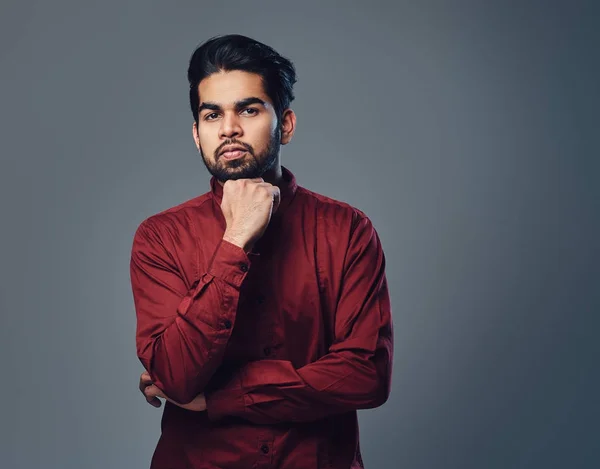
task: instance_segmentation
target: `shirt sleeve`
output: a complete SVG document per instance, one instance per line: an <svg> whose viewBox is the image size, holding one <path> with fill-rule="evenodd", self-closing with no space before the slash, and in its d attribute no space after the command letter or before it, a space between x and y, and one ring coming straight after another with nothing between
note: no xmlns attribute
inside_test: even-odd
<svg viewBox="0 0 600 469"><path fill-rule="evenodd" d="M216 420L228 416L237 416L259 424L269 424L283 422L313 421L333 414L380 406L387 400L390 392L393 349L393 331L390 302L385 272L385 259L378 236L369 219L365 217L360 220L352 235L345 261L342 288L337 307L335 322L335 339L327 354L316 361L295 370L291 362L283 360L263 360L250 362L234 372L230 380L222 387L206 394L207 411L209 419Z"/></svg>
<svg viewBox="0 0 600 469"><path fill-rule="evenodd" d="M136 345L138 357L154 382L170 399L183 404L190 402L202 391L220 364L235 321L240 288L250 266L250 260L242 248L221 239L206 272L199 272L200 279L192 285L184 279L176 256L166 248L159 230L146 220L138 228L134 237L130 265L130 275L137 320L136 331Z"/></svg>

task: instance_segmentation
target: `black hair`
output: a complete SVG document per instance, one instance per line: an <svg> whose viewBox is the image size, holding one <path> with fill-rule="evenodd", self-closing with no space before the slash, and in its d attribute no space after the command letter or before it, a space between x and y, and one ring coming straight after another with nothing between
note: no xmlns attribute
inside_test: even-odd
<svg viewBox="0 0 600 469"><path fill-rule="evenodd" d="M294 99L293 86L297 80L295 68L292 62L279 54L272 48L251 38L240 35L223 35L213 37L202 44L195 50L190 59L187 75L190 88L189 92L190 106L195 122L198 122L198 114L199 100L198 85L204 78L221 71L228 71L239 70L257 74L261 76L266 93L272 101L280 125L283 112Z"/></svg>

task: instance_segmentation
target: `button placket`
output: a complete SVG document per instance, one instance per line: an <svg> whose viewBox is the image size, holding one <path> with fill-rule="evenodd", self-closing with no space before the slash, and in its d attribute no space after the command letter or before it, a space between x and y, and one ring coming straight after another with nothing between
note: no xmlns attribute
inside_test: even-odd
<svg viewBox="0 0 600 469"><path fill-rule="evenodd" d="M256 450L258 454L258 459L256 462L256 468L263 467L270 467L273 462L273 458L275 455L274 442L273 438L263 432L258 438Z"/></svg>

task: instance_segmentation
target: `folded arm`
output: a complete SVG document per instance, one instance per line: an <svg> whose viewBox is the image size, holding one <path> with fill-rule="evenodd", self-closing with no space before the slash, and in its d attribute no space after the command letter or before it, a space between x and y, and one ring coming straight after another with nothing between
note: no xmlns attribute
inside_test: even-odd
<svg viewBox="0 0 600 469"><path fill-rule="evenodd" d="M313 421L332 414L379 406L387 400L390 391L393 347L393 332L390 301L385 273L385 260L378 235L366 216L358 221L353 233L344 264L343 283L335 318L335 339L327 354L316 361L295 370L291 362L283 360L263 360L251 362L237 370L225 386L206 394L206 402L209 419L216 420L226 416L237 416L256 423L266 424L295 421Z"/></svg>
<svg viewBox="0 0 600 469"><path fill-rule="evenodd" d="M220 364L235 322L241 284L246 276L251 262L243 249L224 240L220 242L206 271L200 273L200 280L190 287L183 277L176 258L165 246L159 229L147 221L140 225L134 237L130 266L130 274L137 320L136 341L138 357L149 374L153 383L172 399L180 403L189 403L202 391Z"/></svg>

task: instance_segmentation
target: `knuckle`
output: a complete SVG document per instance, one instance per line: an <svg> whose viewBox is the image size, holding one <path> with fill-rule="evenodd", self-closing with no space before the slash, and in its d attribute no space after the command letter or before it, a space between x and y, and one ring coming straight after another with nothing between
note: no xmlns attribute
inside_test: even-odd
<svg viewBox="0 0 600 469"><path fill-rule="evenodd" d="M240 186L239 181L235 180L226 180L223 185L223 188L224 190L233 191Z"/></svg>

